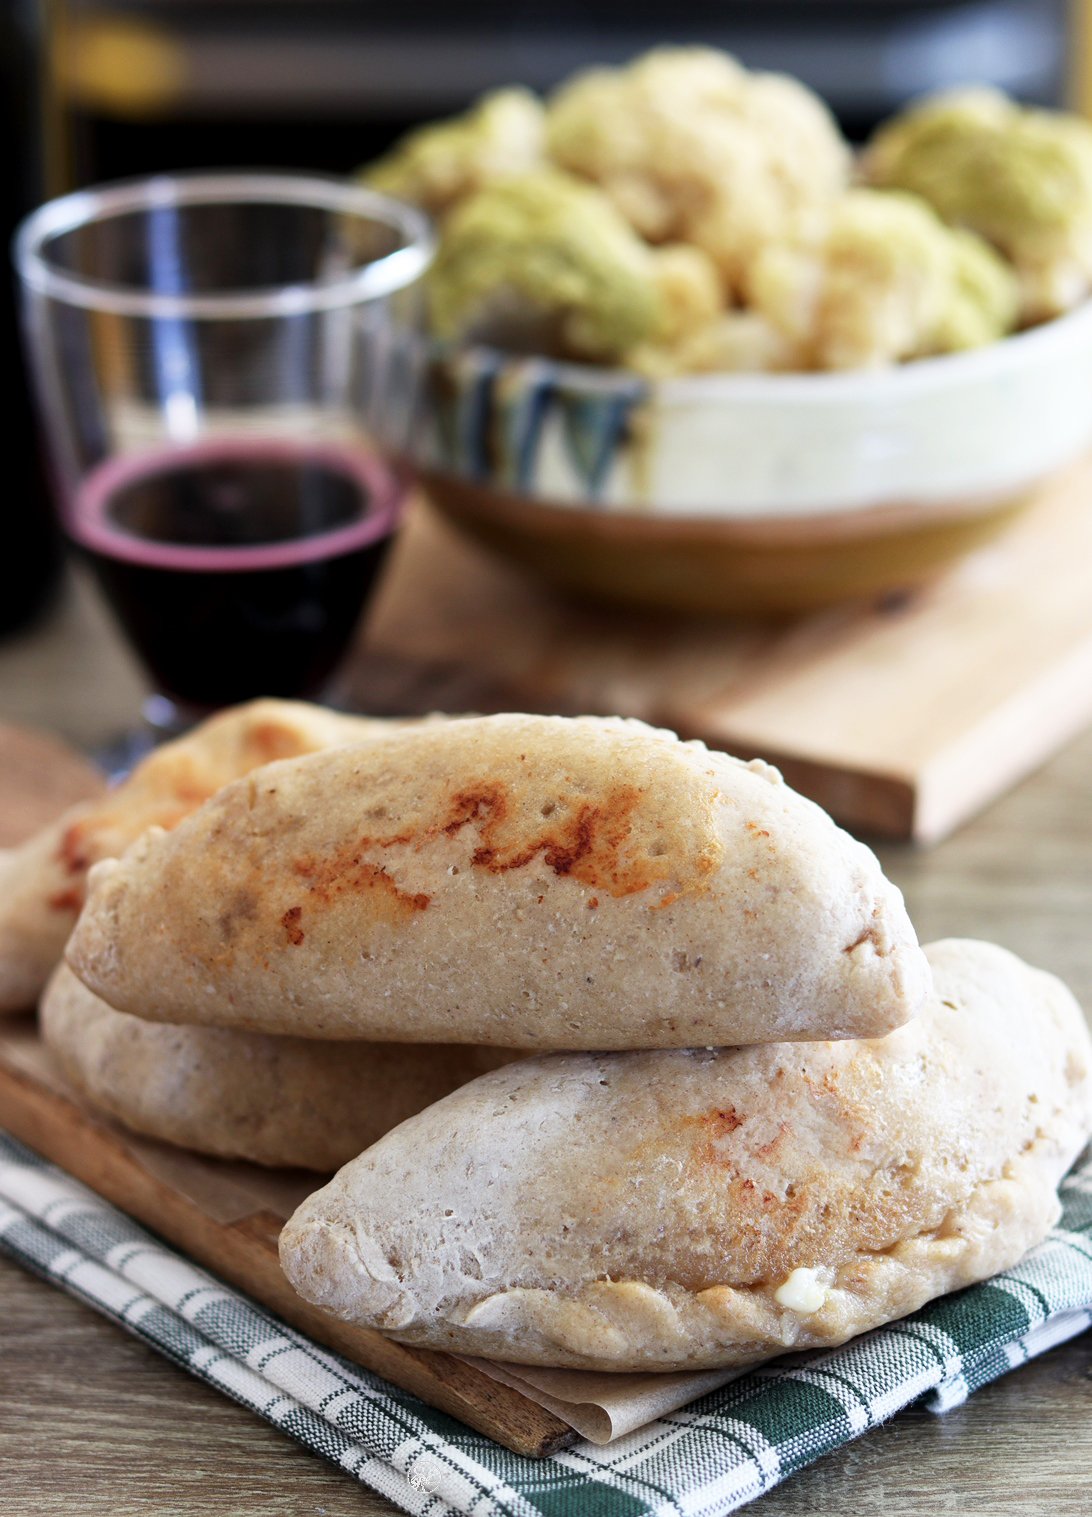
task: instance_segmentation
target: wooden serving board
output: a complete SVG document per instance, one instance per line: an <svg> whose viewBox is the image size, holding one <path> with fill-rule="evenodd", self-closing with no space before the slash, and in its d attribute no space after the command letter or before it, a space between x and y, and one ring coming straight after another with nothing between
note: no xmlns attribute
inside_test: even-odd
<svg viewBox="0 0 1092 1517"><path fill-rule="evenodd" d="M132 1136L86 1110L50 1066L31 1018L0 1022L0 1126L230 1284L242 1290L311 1337L520 1454L539 1458L577 1441L577 1434L563 1421L518 1392L452 1355L402 1346L373 1331L339 1323L307 1304L290 1286L279 1265L277 1243L282 1224L298 1202L324 1180L295 1171L267 1172L250 1165L224 1164Z"/></svg>
<svg viewBox="0 0 1092 1517"><path fill-rule="evenodd" d="M0 725L0 848L13 846L48 824L71 805L102 793L106 785L101 773L71 747L44 733L11 725Z"/></svg>
<svg viewBox="0 0 1092 1517"><path fill-rule="evenodd" d="M281 1226L304 1196L322 1184L324 1178L299 1171L268 1171L252 1165L223 1163L133 1135L87 1109L63 1079L40 1042L34 1018L0 1018L0 1126L228 1282L242 1290L318 1341L523 1455L541 1457L578 1440L570 1426L533 1401L454 1356L400 1346L377 1333L336 1322L308 1305L292 1289L280 1268L277 1247ZM5 846L23 841L74 801L101 792L102 780L73 749L46 735L0 724L0 839Z"/></svg>
<svg viewBox="0 0 1092 1517"><path fill-rule="evenodd" d="M635 715L746 757L760 755L780 764L788 780L853 830L928 843L944 835L1042 761L1092 719L1092 459L1054 479L1003 537L915 595L815 614L792 624L720 621L595 609L569 602L467 540L422 504L399 541L349 677L349 699L370 711L519 709Z"/></svg>

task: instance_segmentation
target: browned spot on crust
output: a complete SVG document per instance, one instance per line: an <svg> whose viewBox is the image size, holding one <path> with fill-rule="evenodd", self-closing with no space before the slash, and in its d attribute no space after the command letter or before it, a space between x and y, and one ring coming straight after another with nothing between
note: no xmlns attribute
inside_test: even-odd
<svg viewBox="0 0 1092 1517"><path fill-rule="evenodd" d="M69 826L62 835L58 847L56 857L58 862L71 874L83 874L88 870L93 860L87 844L84 827L81 823L77 822Z"/></svg>
<svg viewBox="0 0 1092 1517"><path fill-rule="evenodd" d="M408 845L414 841L414 832L410 831L376 837L363 836L360 841L360 847L365 848L372 845L382 848L388 848L400 845ZM437 829L432 829L426 836L433 837L437 835Z"/></svg>
<svg viewBox="0 0 1092 1517"><path fill-rule="evenodd" d="M82 879L104 852L102 833L120 825L122 845L151 821L169 832L215 792L215 787L180 784L172 785L173 805L162 799L150 810L145 806L143 818L139 807L136 813L141 825L134 829L131 818L122 813L111 816L109 808L102 814L89 816L71 824L61 836L55 856L57 862L69 876L79 877L81 883L53 897L48 904L59 909L80 909L83 903ZM109 846L113 852L119 846L115 838Z"/></svg>
<svg viewBox="0 0 1092 1517"><path fill-rule="evenodd" d="M735 1130L746 1120L738 1114L733 1105L722 1109L718 1108L702 1114L683 1118L684 1123L698 1128L712 1139Z"/></svg>
<svg viewBox="0 0 1092 1517"><path fill-rule="evenodd" d="M428 907L431 898L428 894L403 891L385 870L364 860L361 855L368 840L364 839L358 847L343 850L324 860L297 859L292 866L295 873L307 883L310 894L327 905L346 892L369 894L372 916L393 925L411 918Z"/></svg>
<svg viewBox="0 0 1092 1517"><path fill-rule="evenodd" d="M878 947L877 942L877 936L874 926L869 926L861 932L857 938L842 950L849 954L866 942L872 942L874 946Z"/></svg>
<svg viewBox="0 0 1092 1517"><path fill-rule="evenodd" d="M769 838L769 830L761 829L753 822L745 822L745 828L754 835Z"/></svg>
<svg viewBox="0 0 1092 1517"><path fill-rule="evenodd" d="M633 818L643 792L636 786L617 785L605 791L598 801L581 800L552 806L547 825L533 830L516 813L504 784L489 781L457 792L451 801L447 817L439 824L439 830L450 837L472 822L478 828L480 843L471 856L474 865L496 875L523 868L540 856L557 876L568 877L618 898L641 892L678 873L680 863L685 863L687 873L706 874L713 868L713 858L673 860L664 852L653 856L634 835Z"/></svg>
<svg viewBox="0 0 1092 1517"><path fill-rule="evenodd" d="M451 802L447 819L439 824L439 830L449 836L454 834L470 821L478 820L483 822L482 830L483 838L489 830L495 832L508 814L508 800L505 788L499 782L471 787L455 794Z"/></svg>
<svg viewBox="0 0 1092 1517"><path fill-rule="evenodd" d="M780 1143L790 1130L787 1124L782 1122L776 1135L767 1143L758 1147L754 1151L757 1156L768 1158L773 1154Z"/></svg>
<svg viewBox="0 0 1092 1517"><path fill-rule="evenodd" d="M179 805L177 812L169 815L164 811L164 819L158 823L170 830L194 810L200 806L215 793L215 789L207 785L195 781L189 782L180 779L172 785L172 792Z"/></svg>
<svg viewBox="0 0 1092 1517"><path fill-rule="evenodd" d="M440 820L393 834L360 838L356 851L400 845L421 848L441 835L453 837L470 824L477 828L480 842L471 855L471 864L497 875L524 868L540 856L554 873L618 897L642 892L658 882L683 875L682 888L669 899L698 887L716 865L712 851L672 858L658 838L655 854L635 834L633 819L643 792L636 786L614 786L595 801L563 798L551 805L542 825L531 827L501 781L484 781L461 789L451 797Z"/></svg>
<svg viewBox="0 0 1092 1517"><path fill-rule="evenodd" d="M163 763L155 765L160 804L166 813L168 795L178 803L178 812L174 820L161 820L159 816L155 820L169 829L209 798L219 787L209 779L200 766L196 765L192 755L175 752L168 755L168 750L163 750Z"/></svg>
<svg viewBox="0 0 1092 1517"><path fill-rule="evenodd" d="M77 886L72 886L65 890L57 893L48 898L48 904L51 909L72 913L78 913L82 908L84 897L83 890Z"/></svg>
<svg viewBox="0 0 1092 1517"><path fill-rule="evenodd" d="M169 831L206 802L211 795L215 795L215 791L204 784L175 784L174 789L174 798L179 804L179 810L164 821L159 822L159 827L165 827Z"/></svg>
<svg viewBox="0 0 1092 1517"><path fill-rule="evenodd" d="M658 906L706 888L707 878L716 867L720 845L714 834L693 839L689 828L665 829L657 808L642 807L645 791L637 785L619 784L582 792L575 781L568 793L542 795L536 786L527 792L490 777L427 800L418 816L401 821L399 831L366 833L326 857L298 857L291 866L313 895L326 902L346 890L384 892L390 897L391 921L427 908L431 897L399 890L388 872L368 858L398 846L418 852L442 838L455 838L468 826L474 830L469 842L471 867L500 876L540 861L556 874L595 890L588 909L598 908L603 891L617 898L643 892L661 882L672 887ZM377 820L384 813L378 807L367 820Z"/></svg>
<svg viewBox="0 0 1092 1517"><path fill-rule="evenodd" d="M698 1165L725 1164L726 1157L717 1147L718 1141L739 1128L746 1119L738 1114L733 1105L728 1107L680 1119L683 1125L696 1129L691 1157Z"/></svg>
<svg viewBox="0 0 1092 1517"><path fill-rule="evenodd" d="M243 738L244 764L252 768L280 759L295 757L312 750L312 744L302 742L297 731L272 721L258 723L246 730Z"/></svg>
<svg viewBox="0 0 1092 1517"><path fill-rule="evenodd" d="M304 939L304 934L299 925L303 907L296 906L286 910L281 919L281 924L284 928L289 943L297 947Z"/></svg>

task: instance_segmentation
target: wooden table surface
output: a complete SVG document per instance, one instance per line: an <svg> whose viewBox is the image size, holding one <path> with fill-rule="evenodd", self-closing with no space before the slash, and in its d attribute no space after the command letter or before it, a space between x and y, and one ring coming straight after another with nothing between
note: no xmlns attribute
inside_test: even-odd
<svg viewBox="0 0 1092 1517"><path fill-rule="evenodd" d="M7 1517L76 1512L82 1517L232 1517L280 1514L370 1517L395 1511L388 1503L158 1356L95 1313L0 1258L0 1513ZM943 1419L914 1408L794 1477L754 1507L761 1517L932 1517L972 1513L1025 1517L1087 1517L1092 1504L1092 1345L1088 1334L991 1384ZM950 839L927 853L890 847L880 850L884 866L903 889L922 940L953 934L989 937L1066 978L1086 1007L1092 1008L1092 734L1087 735ZM87 746L105 742L135 718L142 689L139 676L87 586L74 582L45 624L0 646L0 720L39 724Z"/></svg>

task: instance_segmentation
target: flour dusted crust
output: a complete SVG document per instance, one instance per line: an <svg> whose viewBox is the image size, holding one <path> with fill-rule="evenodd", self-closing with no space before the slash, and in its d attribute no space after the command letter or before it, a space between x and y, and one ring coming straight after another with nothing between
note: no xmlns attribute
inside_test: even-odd
<svg viewBox="0 0 1092 1517"><path fill-rule="evenodd" d="M400 1341L517 1362L602 1370L663 1370L752 1364L792 1349L833 1345L1012 1264L1057 1220L1056 1185L1092 1131L1092 1048L1080 1009L1060 981L990 944L949 940L927 948L936 988L922 1016L884 1040L674 1052L540 1056L483 1077L391 1133L302 1205L281 1233L281 1258L288 1277L303 1297L345 1320L385 1330Z"/></svg>
<svg viewBox="0 0 1092 1517"><path fill-rule="evenodd" d="M319 1037L471 1042L537 1049L714 1045L881 1034L914 1016L927 992L928 970L899 895L870 853L760 761L747 764L632 720L508 715L458 720L272 766L225 789L170 834L147 833L122 861L96 867L87 904L68 949L69 962L89 987L119 1009L164 1019Z"/></svg>
<svg viewBox="0 0 1092 1517"><path fill-rule="evenodd" d="M505 1051L462 1045L336 1044L215 1029L156 1024L112 1010L91 992L62 964L51 978L40 1007L41 1032L70 1082L97 1108L137 1132L218 1157L331 1172L402 1121L479 1075L518 1056Z"/></svg>
<svg viewBox="0 0 1092 1517"><path fill-rule="evenodd" d="M102 797L70 808L61 818L19 847L0 853L0 1013L25 1010L35 1004L53 967L58 963L83 901L87 871L95 861L120 855L151 824L170 829L225 784L266 763L348 741L388 735L396 723L341 715L306 703L264 699L234 708L207 720L181 739L164 744L139 763L122 784Z"/></svg>

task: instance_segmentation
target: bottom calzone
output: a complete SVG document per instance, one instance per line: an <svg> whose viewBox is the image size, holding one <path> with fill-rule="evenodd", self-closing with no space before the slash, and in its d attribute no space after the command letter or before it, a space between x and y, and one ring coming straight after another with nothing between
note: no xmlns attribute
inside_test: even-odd
<svg viewBox="0 0 1092 1517"><path fill-rule="evenodd" d="M515 1052L464 1045L326 1042L152 1022L114 1010L85 987L64 964L54 972L40 1005L41 1036L66 1077L91 1105L136 1132L216 1157L331 1172L403 1120L480 1074L519 1057Z"/></svg>
<svg viewBox="0 0 1092 1517"><path fill-rule="evenodd" d="M619 1371L745 1366L793 1349L833 1345L1011 1265L1042 1238L1059 1214L1055 1187L1092 1131L1092 1045L1080 1010L1062 983L991 944L950 940L928 948L936 990L922 1015L883 1040L782 1044L735 1049L544 1055L486 1074L387 1135L303 1204L281 1233L281 1257L287 1276L305 1298L343 1319L383 1330L404 1342L528 1364Z"/></svg>

